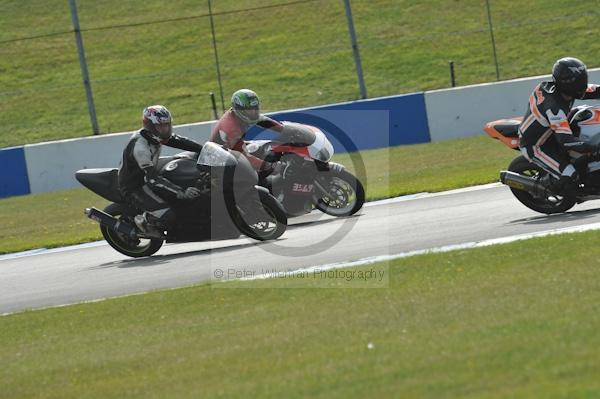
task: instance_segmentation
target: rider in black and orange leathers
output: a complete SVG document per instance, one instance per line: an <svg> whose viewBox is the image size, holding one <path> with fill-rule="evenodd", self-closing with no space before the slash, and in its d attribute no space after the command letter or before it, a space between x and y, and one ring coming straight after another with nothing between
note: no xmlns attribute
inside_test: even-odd
<svg viewBox="0 0 600 399"><path fill-rule="evenodd" d="M578 173L569 156L569 151L574 151L578 153L598 153L599 147L589 143L585 140L574 135L569 125L568 116L575 99L600 99L600 87L596 85L588 85L588 77L586 65L576 58L567 57L559 59L553 66L552 81L545 81L538 84L530 96L527 111L519 128L520 145L521 151L527 159L540 165L558 179L552 189L559 194L575 185L578 180Z"/></svg>

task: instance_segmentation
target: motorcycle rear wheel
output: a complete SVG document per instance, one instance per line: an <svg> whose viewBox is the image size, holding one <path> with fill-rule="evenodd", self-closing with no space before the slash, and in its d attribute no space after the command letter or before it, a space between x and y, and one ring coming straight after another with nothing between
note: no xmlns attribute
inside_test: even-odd
<svg viewBox="0 0 600 399"><path fill-rule="evenodd" d="M516 189L511 187L512 194L524 205L530 209L540 213L549 214L563 213L569 210L576 204L576 200L572 198L555 195L549 195L545 198L538 198L525 191ZM509 166L508 170L522 175L538 179L547 174L542 168L531 162L522 155L513 160Z"/></svg>
<svg viewBox="0 0 600 399"><path fill-rule="evenodd" d="M103 236L109 245L117 251L127 256L134 257L133 258L150 256L157 252L163 245L163 240L154 238L150 239L141 239L137 238L133 239L122 234L104 225L100 225L100 229ZM113 203L107 206L104 210L107 213L119 219L123 219L123 206L119 204Z"/></svg>

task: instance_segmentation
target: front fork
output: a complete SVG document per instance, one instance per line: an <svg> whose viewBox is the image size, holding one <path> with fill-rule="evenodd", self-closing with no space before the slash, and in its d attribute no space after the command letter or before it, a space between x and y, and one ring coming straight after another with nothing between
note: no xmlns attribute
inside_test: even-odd
<svg viewBox="0 0 600 399"><path fill-rule="evenodd" d="M325 163L323 162L315 161L317 168L318 172L329 172L340 173L344 170L344 166L338 163L330 162ZM317 201L324 197L329 197L330 195L328 189L321 184L317 178L315 178L314 183L316 190L315 194L313 196L314 201Z"/></svg>

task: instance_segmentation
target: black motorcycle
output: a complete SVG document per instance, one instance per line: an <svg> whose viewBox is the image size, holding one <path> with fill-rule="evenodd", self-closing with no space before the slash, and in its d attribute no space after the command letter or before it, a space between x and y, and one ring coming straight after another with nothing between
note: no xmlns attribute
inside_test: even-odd
<svg viewBox="0 0 600 399"><path fill-rule="evenodd" d="M281 205L265 188L258 186L258 176L246 158L234 152L229 151L214 143L206 143L200 153L185 152L169 157L161 157L157 166L161 175L183 188L195 186L203 192L197 199L169 202L177 216L175 225L160 238L148 236L135 227L134 217L142 212L124 199L118 190L118 169L84 169L76 172L76 179L87 188L112 202L103 211L92 207L85 210L86 215L99 223L103 237L115 250L131 257L149 256L157 252L165 242L176 243L239 238L240 233L257 240L272 240L281 236L287 228L287 216Z"/></svg>

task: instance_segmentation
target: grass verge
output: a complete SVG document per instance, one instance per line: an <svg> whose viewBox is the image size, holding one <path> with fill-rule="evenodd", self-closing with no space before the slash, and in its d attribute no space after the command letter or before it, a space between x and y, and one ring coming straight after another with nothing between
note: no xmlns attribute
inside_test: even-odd
<svg viewBox="0 0 600 399"><path fill-rule="evenodd" d="M499 170L506 167L515 154L511 151L501 148L498 143L486 137L476 137L441 142L366 151L360 153L366 168L368 177L367 192L368 199L375 199L426 191L438 191L497 181ZM0 246L0 254L35 248L60 246L102 239L97 225L83 216L83 209L90 206L103 207L109 202L85 189L74 189L60 192L37 194L0 200ZM347 165L352 165L350 156L342 154L336 156L335 160Z"/></svg>
<svg viewBox="0 0 600 399"><path fill-rule="evenodd" d="M490 247L419 256L362 268L389 271L389 287L375 289L317 288L277 289L235 289L237 282L187 288L0 317L0 384L4 397L121 397L287 397L360 398L364 397L559 398L584 398L600 396L600 334L600 317L596 305L600 299L598 231L541 238Z"/></svg>
<svg viewBox="0 0 600 399"><path fill-rule="evenodd" d="M77 4L99 125L102 133L128 131L138 126L141 110L151 104L161 103L169 107L179 124L211 119L209 92L215 92L221 109L209 18L187 18L208 14L207 3L194 0L102 0L78 0ZM258 92L267 111L279 110L358 99L359 92L343 2L336 0L301 2L286 0L221 0L213 2L214 22L225 100L237 89L248 86ZM352 0L352 8L368 94L372 97L450 87L449 60L455 61L457 85L494 81L497 77L484 1ZM0 147L88 135L91 130L68 3L62 0L0 0L0 110ZM590 38L597 17L586 2L567 2L556 0L532 0L525 2L494 0L491 7L500 79L546 74L555 60L566 55L576 56L587 62L589 67L598 66L596 59L600 44ZM287 3L293 5L248 11L241 10ZM39 39L17 40L40 35ZM122 25L116 29L103 29L115 25Z"/></svg>
<svg viewBox="0 0 600 399"><path fill-rule="evenodd" d="M56 247L98 240L102 238L99 229L98 224L85 217L83 210L87 207L94 206L102 208L110 202L87 190L82 188L49 193L37 194L9 198L0 200L0 224L2 228L0 232L0 254L36 248L44 248Z"/></svg>

